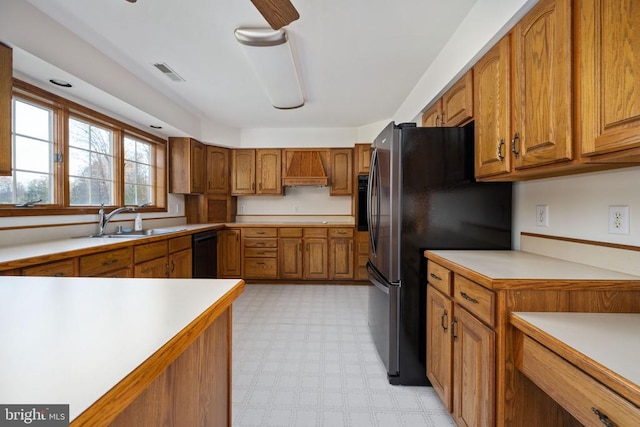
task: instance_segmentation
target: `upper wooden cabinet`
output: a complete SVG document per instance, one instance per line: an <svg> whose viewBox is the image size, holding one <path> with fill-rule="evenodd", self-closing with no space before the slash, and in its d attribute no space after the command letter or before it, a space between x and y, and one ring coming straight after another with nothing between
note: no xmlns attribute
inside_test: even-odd
<svg viewBox="0 0 640 427"><path fill-rule="evenodd" d="M206 145L206 194L229 194L229 150L225 148Z"/></svg>
<svg viewBox="0 0 640 427"><path fill-rule="evenodd" d="M282 181L281 177L282 163L281 149L239 149L237 150L232 150L231 175L231 194L236 195L263 194L282 194Z"/></svg>
<svg viewBox="0 0 640 427"><path fill-rule="evenodd" d="M512 37L513 45L513 125L510 150L516 169L568 160L572 159L572 35L571 2L567 0L541 0L514 28ZM640 57L636 63L640 65Z"/></svg>
<svg viewBox="0 0 640 427"><path fill-rule="evenodd" d="M170 179L169 186L169 193L196 194L202 194L205 190L205 146L196 140L191 138L181 137L170 137L169 140Z"/></svg>
<svg viewBox="0 0 640 427"><path fill-rule="evenodd" d="M355 166L357 175L369 175L371 156L371 144L356 144L354 149L355 153Z"/></svg>
<svg viewBox="0 0 640 427"><path fill-rule="evenodd" d="M475 114L475 172L477 177L483 177L510 172L511 168L511 156L507 154L510 132L510 39L508 34L500 41L476 63L473 69L474 84L473 82Z"/></svg>
<svg viewBox="0 0 640 427"><path fill-rule="evenodd" d="M0 175L11 175L12 166L11 143L11 109L12 87L12 49L0 43Z"/></svg>
<svg viewBox="0 0 640 427"><path fill-rule="evenodd" d="M422 127L453 127L465 124L473 118L473 70L470 70L459 80L430 108L422 115Z"/></svg>
<svg viewBox="0 0 640 427"><path fill-rule="evenodd" d="M353 150L350 148L332 149L330 151L330 162L331 166L330 177L330 195L349 195L353 194Z"/></svg>
<svg viewBox="0 0 640 427"><path fill-rule="evenodd" d="M585 0L580 2L580 12L577 16L576 48L579 110L579 122L577 127L581 144L582 154L587 156L624 150L635 149L628 154L640 155L640 36L640 10L636 1L626 0Z"/></svg>

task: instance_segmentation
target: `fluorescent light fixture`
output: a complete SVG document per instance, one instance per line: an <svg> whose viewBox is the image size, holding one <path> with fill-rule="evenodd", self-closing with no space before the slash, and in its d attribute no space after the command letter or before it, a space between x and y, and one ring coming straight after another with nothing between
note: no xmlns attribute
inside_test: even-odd
<svg viewBox="0 0 640 427"><path fill-rule="evenodd" d="M264 88L274 107L280 109L291 109L303 106L304 102L300 83L293 58L287 35L283 29L275 30L263 28L237 28L234 33L237 40L244 48L246 54L255 72Z"/></svg>

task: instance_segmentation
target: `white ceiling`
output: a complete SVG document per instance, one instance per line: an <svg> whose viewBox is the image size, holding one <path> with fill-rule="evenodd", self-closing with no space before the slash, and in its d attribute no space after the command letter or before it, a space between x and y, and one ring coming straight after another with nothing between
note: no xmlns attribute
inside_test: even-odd
<svg viewBox="0 0 640 427"><path fill-rule="evenodd" d="M233 35L235 27L268 26L249 0L139 0L134 4L121 0L96 1L78 0L27 0L33 5L160 92L203 120L236 128L284 128L359 127L392 117L477 0L292 0L302 17L286 27L302 81L306 104L300 109L282 111L272 107ZM151 65L157 62L165 62L187 81L182 83L172 82ZM25 65L21 72L28 76L38 73ZM92 58L82 58L90 67ZM98 106L101 101L89 99Z"/></svg>

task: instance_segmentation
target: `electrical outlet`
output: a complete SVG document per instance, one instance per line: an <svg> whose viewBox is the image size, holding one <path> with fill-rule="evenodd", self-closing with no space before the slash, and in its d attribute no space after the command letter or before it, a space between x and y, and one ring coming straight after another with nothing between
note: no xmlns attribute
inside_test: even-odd
<svg viewBox="0 0 640 427"><path fill-rule="evenodd" d="M293 207L293 212L296 213L299 211L299 208L297 204L294 204Z"/></svg>
<svg viewBox="0 0 640 427"><path fill-rule="evenodd" d="M536 226L541 227L548 227L548 217L549 213L548 209L548 205L537 205L536 208Z"/></svg>
<svg viewBox="0 0 640 427"><path fill-rule="evenodd" d="M621 234L628 235L630 230L629 221L629 206L608 206L608 232L611 234Z"/></svg>
<svg viewBox="0 0 640 427"><path fill-rule="evenodd" d="M243 204L242 203L239 207L239 213L241 214L245 213L245 205Z"/></svg>

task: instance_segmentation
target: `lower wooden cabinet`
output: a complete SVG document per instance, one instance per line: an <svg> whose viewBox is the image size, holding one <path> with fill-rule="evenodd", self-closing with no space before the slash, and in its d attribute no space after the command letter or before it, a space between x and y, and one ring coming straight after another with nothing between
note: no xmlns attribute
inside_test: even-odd
<svg viewBox="0 0 640 427"><path fill-rule="evenodd" d="M453 303L449 297L436 290L433 286L429 285L427 289L427 345L426 374L430 381L434 390L449 411L453 412L452 387L453 362L452 351L452 341L450 329L450 324L453 313Z"/></svg>
<svg viewBox="0 0 640 427"><path fill-rule="evenodd" d="M366 266L368 261L369 253L369 245L370 245L368 232L364 231L357 231L355 239L355 248L356 246L355 255L354 278L356 280L368 280L368 275Z"/></svg>
<svg viewBox="0 0 640 427"><path fill-rule="evenodd" d="M249 279L277 279L278 275L278 249L277 228L245 228L242 233L244 270L243 277Z"/></svg>
<svg viewBox="0 0 640 427"><path fill-rule="evenodd" d="M76 276L76 258L67 259L38 265L31 267L24 268L20 271L23 276L40 276L63 277L72 277Z"/></svg>
<svg viewBox="0 0 640 427"><path fill-rule="evenodd" d="M128 274L121 271L131 269L132 247L126 248L118 249L100 253L82 256L79 259L79 275L83 277L114 277L113 272L120 271L116 277L121 277L120 274Z"/></svg>
<svg viewBox="0 0 640 427"><path fill-rule="evenodd" d="M137 278L166 278L168 274L168 264L166 254L165 256L141 263L134 265L134 276Z"/></svg>
<svg viewBox="0 0 640 427"><path fill-rule="evenodd" d="M242 275L242 258L241 235L241 229L226 229L218 232L217 236L218 240L217 246L218 252L218 277L223 278L240 278Z"/></svg>
<svg viewBox="0 0 640 427"><path fill-rule="evenodd" d="M168 242L165 240L146 244L138 245L134 247L134 274L136 278L165 278L169 276L168 251Z"/></svg>
<svg viewBox="0 0 640 427"><path fill-rule="evenodd" d="M303 275L303 249L302 228L280 228L279 233L279 242L278 246L279 256L279 279L302 279Z"/></svg>
<svg viewBox="0 0 640 427"><path fill-rule="evenodd" d="M330 279L339 279L352 280L354 277L354 251L353 228L331 228L329 231L329 257Z"/></svg>

